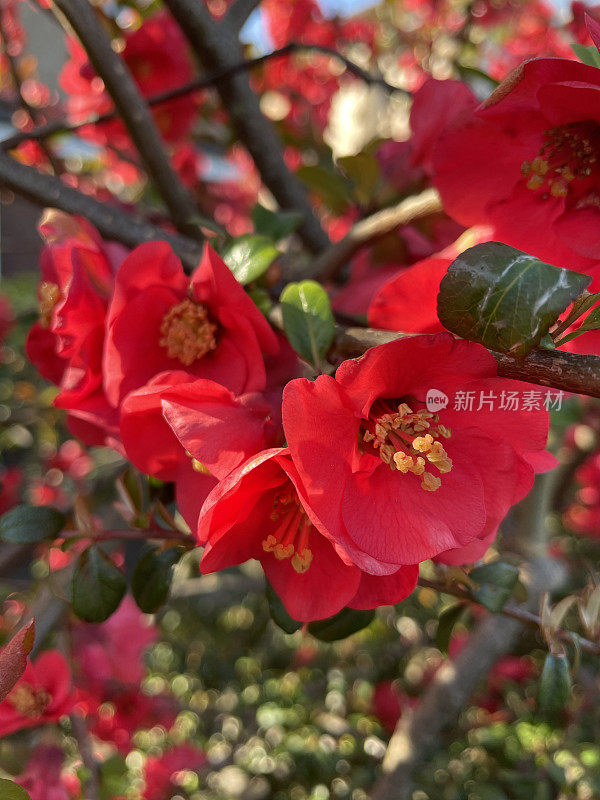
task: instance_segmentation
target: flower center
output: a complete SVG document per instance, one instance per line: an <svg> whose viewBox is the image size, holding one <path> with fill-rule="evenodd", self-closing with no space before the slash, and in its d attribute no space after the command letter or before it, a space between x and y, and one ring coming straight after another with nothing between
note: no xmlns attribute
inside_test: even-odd
<svg viewBox="0 0 600 800"><path fill-rule="evenodd" d="M26 683L21 683L8 694L7 700L20 715L35 718L40 717L44 712L48 706L51 700L51 696L42 688L35 688Z"/></svg>
<svg viewBox="0 0 600 800"><path fill-rule="evenodd" d="M276 495L270 517L273 522L281 521L279 525L273 534L269 534L262 542L264 552L272 552L278 560L291 559L292 566L297 573L302 574L308 570L312 561L313 555L308 545L309 534L312 524L300 502L294 489L290 487Z"/></svg>
<svg viewBox="0 0 600 800"><path fill-rule="evenodd" d="M600 126L594 121L584 121L556 127L543 133L543 143L538 155L531 162L525 161L520 168L525 179L527 188L533 191L543 189L554 197L565 197L576 188L588 190L586 196L583 200L585 205L593 204L600 205L600 198L597 193L588 191L591 187L582 185L581 182L599 173L600 139Z"/></svg>
<svg viewBox="0 0 600 800"><path fill-rule="evenodd" d="M51 323L53 310L61 298L61 293L57 284L46 281L42 281L39 287L39 305L40 323L43 328L48 328Z"/></svg>
<svg viewBox="0 0 600 800"><path fill-rule="evenodd" d="M431 464L441 475L452 470L452 462L438 437L450 438L451 434L450 430L439 423L439 416L424 409L415 412L407 403L400 403L395 410L391 403L377 401L372 408L364 429L362 440L373 448L383 462L391 468L404 474L411 473L421 478L421 488L426 491L436 491L441 485L441 478L426 469Z"/></svg>
<svg viewBox="0 0 600 800"><path fill-rule="evenodd" d="M168 357L176 359L188 366L217 347L216 337L217 325L210 320L207 310L203 305L188 298L170 309L163 318L160 329L161 336L159 344L167 349Z"/></svg>

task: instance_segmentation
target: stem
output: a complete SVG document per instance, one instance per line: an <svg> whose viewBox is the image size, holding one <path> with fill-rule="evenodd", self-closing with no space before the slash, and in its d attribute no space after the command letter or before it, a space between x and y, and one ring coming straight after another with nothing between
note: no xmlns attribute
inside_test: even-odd
<svg viewBox="0 0 600 800"><path fill-rule="evenodd" d="M70 718L73 735L77 743L82 761L88 772L88 776L85 782L84 790L86 798L90 800L101 800L101 780L100 763L96 758L94 754L92 741L84 719L83 717L76 713L72 713Z"/></svg>
<svg viewBox="0 0 600 800"><path fill-rule="evenodd" d="M195 547L195 541L190 535L177 531L157 529L140 530L130 529L103 531L95 533L93 537L94 542L120 540L138 540L147 541L151 539L157 539L167 541L177 541L190 548ZM69 535L78 535L77 531L70 534L64 534L67 539Z"/></svg>
<svg viewBox="0 0 600 800"><path fill-rule="evenodd" d="M538 384L560 390L600 398L600 357L595 355L582 355L568 352L539 349L534 349L523 358L518 359L507 354L490 351L496 360L498 367L498 376ZM362 355L368 348L389 342L407 335L414 335L366 328L350 328L339 325L332 351L337 359L353 358Z"/></svg>
<svg viewBox="0 0 600 800"><path fill-rule="evenodd" d="M170 163L154 120L126 64L112 48L111 40L100 24L92 7L86 0L55 0L55 5L64 15L82 43L95 70L102 79L129 134L138 151L150 178L162 197L178 230L199 241L204 238L195 220L197 213L191 197L181 183Z"/></svg>
<svg viewBox="0 0 600 800"><path fill-rule="evenodd" d="M320 252L330 245L329 239L313 212L304 186L289 170L283 158L281 144L271 123L261 111L258 97L251 89L246 76L240 74L221 80L217 87L223 106L229 115L239 138L252 157L264 183L282 208L299 212L304 219L298 231L306 245L312 252ZM188 39L202 67L209 72L216 72L232 66L239 60L240 46L236 34L225 25L219 25L211 16L205 4L194 0L164 0L167 6Z"/></svg>
<svg viewBox="0 0 600 800"><path fill-rule="evenodd" d="M482 604L467 591L457 586L440 581L423 578L419 578L418 583L421 587L428 588L452 596L469 603L480 605ZM518 621L532 628L541 629L541 618L536 614L526 608L508 602L499 613L504 616ZM578 640L582 649L594 655L600 655L600 644L578 636ZM572 642L572 632L562 628L555 635L564 642Z"/></svg>
<svg viewBox="0 0 600 800"><path fill-rule="evenodd" d="M330 247L319 255L310 268L310 277L317 277L323 281L331 281L358 251L394 231L400 226L409 224L415 220L440 212L443 207L439 195L435 189L427 189L420 194L403 200L395 206L383 209L357 222L343 239Z"/></svg>
<svg viewBox="0 0 600 800"><path fill-rule="evenodd" d="M18 194L43 207L57 208L70 214L83 216L95 226L104 238L115 240L129 247L134 247L142 243L155 240L166 240L190 270L196 267L202 254L202 248L199 243L184 236L165 232L163 229L140 218L126 213L123 209L100 202L66 185L57 177L40 173L34 168L22 164L0 150L0 184L14 191Z"/></svg>
<svg viewBox="0 0 600 800"><path fill-rule="evenodd" d="M194 91L213 87L221 81L252 69L269 61L300 52L321 52L339 60L345 65L348 71L368 83L382 86L389 91L404 91L388 83L382 78L371 75L349 59L333 50L316 44L291 42L271 52L252 59L243 60L202 78L198 78L183 85L154 95L146 99L146 103L152 107L183 97ZM97 125L117 119L120 113L114 109L99 115L95 115L83 121L71 124L64 120L54 120L29 131L19 131L0 141L0 149L11 150L27 140L42 140L56 134L74 133L81 129L91 125Z"/></svg>
<svg viewBox="0 0 600 800"><path fill-rule="evenodd" d="M223 19L222 24L226 25L234 34L238 35L251 14L256 10L260 4L261 0L235 0L235 2L230 6Z"/></svg>

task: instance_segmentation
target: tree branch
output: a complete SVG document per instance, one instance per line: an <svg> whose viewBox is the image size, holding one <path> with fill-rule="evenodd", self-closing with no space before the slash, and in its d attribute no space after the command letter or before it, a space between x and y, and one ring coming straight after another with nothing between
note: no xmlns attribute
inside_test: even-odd
<svg viewBox="0 0 600 800"><path fill-rule="evenodd" d="M600 357L595 355L583 355L555 350L535 349L523 358L519 359L507 354L490 351L498 363L498 376L547 386L560 390L600 398ZM339 325L332 351L333 355L340 360L357 357L363 354L368 348L392 341L410 334L363 328L348 328Z"/></svg>
<svg viewBox="0 0 600 800"><path fill-rule="evenodd" d="M337 274L360 249L369 245L400 227L421 218L440 212L443 208L439 195L435 189L427 189L420 194L403 200L394 206L380 210L356 223L345 237L320 254L310 266L309 276L325 281L332 280Z"/></svg>
<svg viewBox="0 0 600 800"><path fill-rule="evenodd" d="M70 717L72 732L78 746L82 761L87 770L87 777L84 783L85 795L90 800L101 800L101 766L94 754L92 741L84 718L79 713L72 713Z"/></svg>
<svg viewBox="0 0 600 800"><path fill-rule="evenodd" d="M220 24L227 26L234 35L238 35L248 19L260 4L261 0L235 0L226 13Z"/></svg>
<svg viewBox="0 0 600 800"><path fill-rule="evenodd" d="M81 41L96 72L101 77L110 96L138 151L150 178L166 204L176 229L202 242L203 236L196 222L197 212L190 195L181 183L170 163L154 120L126 64L112 48L110 39L101 26L88 0L55 0L55 4L65 17Z"/></svg>
<svg viewBox="0 0 600 800"><path fill-rule="evenodd" d="M418 584L425 588L430 588L438 592L450 595L469 603L481 605L469 592L457 586L439 581L419 577ZM512 603L507 603L498 614L516 620L522 624L540 630L542 622L539 616L526 608ZM580 648L593 655L600 655L600 643L582 637L577 634ZM560 629L554 635L563 642L572 642L572 632L565 629Z"/></svg>
<svg viewBox="0 0 600 800"><path fill-rule="evenodd" d="M129 247L134 247L145 242L159 239L167 241L189 269L196 267L202 254L202 247L198 242L180 235L166 232L162 229L136 216L127 214L123 209L100 202L78 191L67 186L57 177L40 173L34 168L21 164L0 149L0 185L4 186L42 207L53 207L74 215L84 216L97 228L103 237L117 241Z"/></svg>
<svg viewBox="0 0 600 800"><path fill-rule="evenodd" d="M372 75L343 55L329 48L314 44L290 42L282 47L252 59L243 60L202 78L198 78L183 85L154 95L145 99L148 106L154 107L185 96L194 91L213 87L221 81L250 70L271 60L284 57L299 52L320 52L337 59L343 63L348 71L371 85L381 85L389 91L404 91L388 83L383 78ZM115 108L102 114L92 116L85 120L75 123L70 123L62 119L52 121L28 131L20 131L0 140L0 148L11 151L25 141L32 140L40 141L56 134L74 133L91 125L99 125L117 119L120 115Z"/></svg>
<svg viewBox="0 0 600 800"><path fill-rule="evenodd" d="M329 246L330 242L313 212L304 186L288 169L283 158L280 142L271 123L261 111L258 98L251 88L246 76L239 74L220 80L217 87L224 108L228 113L240 139L252 157L265 185L283 209L299 211L304 219L298 231L308 248L313 252L320 252ZM240 48L237 36L224 25L219 25L211 16L206 5L195 0L165 0L166 4L188 39L202 67L209 72L216 72L232 66L239 60Z"/></svg>

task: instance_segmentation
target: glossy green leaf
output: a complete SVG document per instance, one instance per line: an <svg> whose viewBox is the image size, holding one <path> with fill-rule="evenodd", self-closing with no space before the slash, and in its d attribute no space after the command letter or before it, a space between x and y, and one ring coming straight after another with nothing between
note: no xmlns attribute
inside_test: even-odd
<svg viewBox="0 0 600 800"><path fill-rule="evenodd" d="M288 211L272 211L257 203L252 212L252 219L256 233L266 236L276 242L287 237L295 231L301 223L303 218L302 214L298 212Z"/></svg>
<svg viewBox="0 0 600 800"><path fill-rule="evenodd" d="M348 608L344 608L337 614L330 618L309 623L308 630L315 638L325 642L331 642L346 638L368 626L374 618L376 612L372 611L361 611Z"/></svg>
<svg viewBox="0 0 600 800"><path fill-rule="evenodd" d="M320 284L311 280L305 280L298 283L291 283L286 286L280 297L284 328L291 345L302 358L318 367L322 358L332 344L335 331L335 324L328 295Z"/></svg>
<svg viewBox="0 0 600 800"><path fill-rule="evenodd" d="M589 312L585 318L577 328L569 333L561 337L556 340L559 346L568 342L587 332L600 329L600 306L597 306ZM586 312L589 308L600 300L600 293L596 293L589 296L586 301L585 305L582 305L581 315Z"/></svg>
<svg viewBox="0 0 600 800"><path fill-rule="evenodd" d="M595 46L587 46L577 43L571 45L572 49L576 55L583 63L593 67L600 68L600 54L598 50Z"/></svg>
<svg viewBox="0 0 600 800"><path fill-rule="evenodd" d="M318 165L301 167L296 173L297 177L310 189L337 215L341 214L350 206L350 193L348 185L342 176L337 172Z"/></svg>
<svg viewBox="0 0 600 800"><path fill-rule="evenodd" d="M239 283L245 285L258 279L268 268L278 256L279 252L272 239L265 236L253 234L248 234L236 238L226 247L222 254L223 259L232 271Z"/></svg>
<svg viewBox="0 0 600 800"><path fill-rule="evenodd" d="M469 576L478 586L470 591L474 598L491 612L499 612L510 598L519 580L519 572L517 568L505 562L497 561L476 568L470 572Z"/></svg>
<svg viewBox="0 0 600 800"><path fill-rule="evenodd" d="M137 564L132 576L131 583L132 594L139 608L146 613L155 613L166 601L170 590L173 567L179 560L183 552L182 548L176 547L166 549L152 548L145 553Z"/></svg>
<svg viewBox="0 0 600 800"><path fill-rule="evenodd" d="M270 583L267 580L265 592L271 617L275 624L279 627L286 633L291 634L298 630L302 625L302 623L292 618L287 611L280 597L275 591Z"/></svg>
<svg viewBox="0 0 600 800"><path fill-rule="evenodd" d="M538 345L542 338L574 299L583 292L591 280L590 276L552 266L505 244L494 242L487 242L473 247L460 254L450 266L440 285L437 305L439 319L447 329L464 338L478 342L493 350L522 356Z"/></svg>
<svg viewBox="0 0 600 800"><path fill-rule="evenodd" d="M538 687L538 706L541 713L552 716L561 712L569 700L572 686L569 662L566 655L547 653Z"/></svg>
<svg viewBox="0 0 600 800"><path fill-rule="evenodd" d="M101 622L107 619L118 607L126 591L126 580L123 573L106 553L94 544L81 554L76 562L72 578L72 605L74 613L80 618L89 622Z"/></svg>
<svg viewBox="0 0 600 800"><path fill-rule="evenodd" d="M375 156L367 153L359 153L355 155L342 157L337 160L338 164L351 179L355 186L355 194L359 203L363 205L368 205L372 200L379 180L380 172L379 163Z"/></svg>
<svg viewBox="0 0 600 800"><path fill-rule="evenodd" d="M17 784L11 781L4 779L0 779L0 796L1 800L31 800L30 796L27 791Z"/></svg>
<svg viewBox="0 0 600 800"><path fill-rule="evenodd" d="M438 649L444 654L448 654L449 645L454 628L457 623L468 607L463 603L457 603L446 608L439 616L435 642Z"/></svg>
<svg viewBox="0 0 600 800"><path fill-rule="evenodd" d="M20 505L5 513L0 519L0 538L4 541L22 544L36 543L43 540L56 538L63 528L66 522L66 516L50 506L36 506Z"/></svg>

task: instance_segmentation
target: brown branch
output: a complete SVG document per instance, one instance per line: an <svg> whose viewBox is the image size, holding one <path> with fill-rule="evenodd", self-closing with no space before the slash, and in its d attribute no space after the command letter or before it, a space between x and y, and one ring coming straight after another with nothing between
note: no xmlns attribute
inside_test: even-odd
<svg viewBox="0 0 600 800"><path fill-rule="evenodd" d="M447 594L469 603L481 605L481 603L466 590L460 587L440 581L428 579L419 577L418 584L423 587L430 588L441 593ZM541 617L524 607L508 602L498 613L533 628L540 629L542 624ZM582 650L594 655L600 655L600 643L584 638L577 634L579 644ZM561 629L554 634L560 640L568 643L573 641L572 631Z"/></svg>
<svg viewBox="0 0 600 800"><path fill-rule="evenodd" d="M159 93L146 99L147 105L154 107L188 95L195 91L213 87L220 82L235 75L248 71L271 60L300 52L320 52L340 60L349 72L371 85L381 85L389 91L404 91L386 82L383 78L372 75L341 54L329 48L314 44L290 42L282 47L255 58L241 61L206 77L195 79L181 86ZM54 135L70 133L75 133L83 128L93 125L99 125L117 119L119 115L116 108L99 115L94 115L85 120L75 123L70 123L62 119L52 121L28 131L19 131L0 141L0 148L10 151L26 141L33 140L40 141Z"/></svg>
<svg viewBox="0 0 600 800"><path fill-rule="evenodd" d="M92 7L87 0L55 0L55 4L78 36L94 69L102 79L129 134L138 151L150 178L167 206L174 224L179 231L199 241L204 239L196 220L197 211L189 193L181 183L169 160L152 114L140 93L132 75L122 58L113 50L110 38L100 24Z"/></svg>
<svg viewBox="0 0 600 800"><path fill-rule="evenodd" d="M524 621L506 616L490 615L477 624L466 645L453 662L448 661L439 669L414 712L403 715L390 741L382 766L383 774L376 784L371 794L371 800L409 800L414 789L412 778L415 770L424 764L431 751L439 741L444 730L456 720L482 678L487 675L499 658L512 649L522 631ZM526 610L537 608L542 591L550 588L556 582L551 563L545 558L536 558L530 562L530 575L529 598Z"/></svg>
<svg viewBox="0 0 600 800"><path fill-rule="evenodd" d="M271 123L262 112L257 95L253 92L245 75L238 74L219 81L217 87L222 103L232 122L239 138L251 155L265 185L271 192L282 209L298 211L304 219L298 230L308 248L313 252L320 252L330 245L329 239L313 212L304 186L289 170L283 158L281 144ZM188 39L202 67L209 72L216 72L234 65L240 58L240 46L236 34L224 25L219 25L211 16L206 5L195 0L165 0L166 4Z"/></svg>
<svg viewBox="0 0 600 800"><path fill-rule="evenodd" d="M236 0L229 8L220 24L227 26L235 35L239 35L239 33L253 12L257 9L260 4L261 0Z"/></svg>
<svg viewBox="0 0 600 800"><path fill-rule="evenodd" d="M416 196L407 198L394 206L380 210L356 223L345 237L320 254L310 267L310 276L325 281L332 280L358 251L402 226L424 217L440 212L443 207L439 195L435 189L428 189Z"/></svg>
<svg viewBox="0 0 600 800"><path fill-rule="evenodd" d="M518 359L510 355L491 351L497 362L499 376L546 386L560 390L600 398L600 357L595 355L583 355L555 350L535 349L523 358ZM339 359L358 357L364 353L368 348L389 342L408 334L364 328L347 328L339 325L332 353Z"/></svg>
<svg viewBox="0 0 600 800"><path fill-rule="evenodd" d="M161 228L133 215L128 214L122 209L96 200L66 185L57 177L40 173L35 168L24 165L12 158L0 149L0 184L40 206L56 208L71 214L84 216L97 228L103 237L117 241L129 247L134 247L142 243L158 239L167 241L189 269L193 269L201 259L202 247L198 242L180 235L166 232Z"/></svg>
<svg viewBox="0 0 600 800"><path fill-rule="evenodd" d="M179 531L156 529L142 530L125 529L121 530L115 530L101 531L94 534L92 538L94 542L120 540L140 540L144 541L155 540L159 540L179 542L185 546L191 548L195 547L196 543L193 537ZM63 533L65 537L82 535L77 532Z"/></svg>
<svg viewBox="0 0 600 800"><path fill-rule="evenodd" d="M78 746L82 761L87 771L87 775L84 781L84 796L90 800L101 800L101 765L99 761L95 756L93 748L93 743L91 738L84 718L79 713L72 713L70 717L72 732Z"/></svg>

